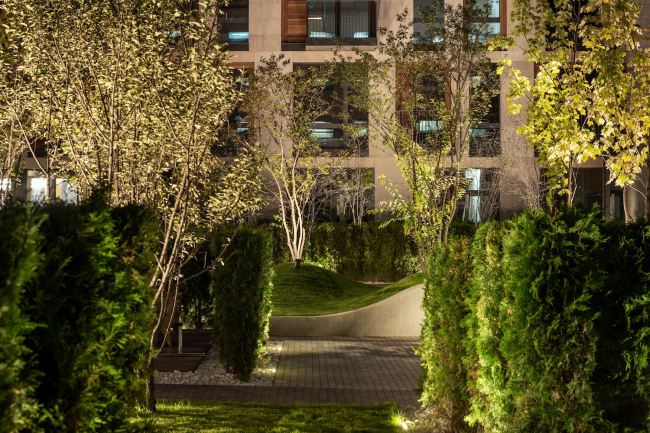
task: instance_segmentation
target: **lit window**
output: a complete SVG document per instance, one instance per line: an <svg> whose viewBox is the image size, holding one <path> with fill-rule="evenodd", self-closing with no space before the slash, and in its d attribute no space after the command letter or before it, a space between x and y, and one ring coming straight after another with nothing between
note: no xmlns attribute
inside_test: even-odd
<svg viewBox="0 0 650 433"><path fill-rule="evenodd" d="M73 204L77 204L78 200L77 189L75 184L65 179L57 179L56 184L56 197L62 201L66 203Z"/></svg>
<svg viewBox="0 0 650 433"><path fill-rule="evenodd" d="M45 201L47 184L47 179L43 178L31 178L30 186L31 188L31 199L32 203L37 203Z"/></svg>

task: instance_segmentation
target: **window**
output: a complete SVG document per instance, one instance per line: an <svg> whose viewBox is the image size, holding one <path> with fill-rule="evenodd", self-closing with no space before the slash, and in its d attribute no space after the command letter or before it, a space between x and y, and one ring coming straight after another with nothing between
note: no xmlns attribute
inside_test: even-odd
<svg viewBox="0 0 650 433"><path fill-rule="evenodd" d="M43 178L30 178L31 198L31 203L39 203L44 201L46 196L47 179Z"/></svg>
<svg viewBox="0 0 650 433"><path fill-rule="evenodd" d="M218 22L220 26L220 42L228 44L228 50L233 51L247 51L249 42L249 7L248 0L231 0L227 6L221 8L223 14L219 15Z"/></svg>
<svg viewBox="0 0 650 433"><path fill-rule="evenodd" d="M66 179L56 179L56 195L57 199L69 204L77 204L78 202L77 188L75 184L71 182Z"/></svg>
<svg viewBox="0 0 650 433"><path fill-rule="evenodd" d="M466 191L459 201L456 216L460 220L468 222L477 223L499 218L499 199L500 195L499 186L499 174L495 169L485 168L465 169L465 179L467 183Z"/></svg>
<svg viewBox="0 0 650 433"><path fill-rule="evenodd" d="M422 146L431 147L435 147L437 143L441 143L441 134L443 127L443 122L439 120L443 117L445 109L449 107L446 99L445 82L439 77L424 75L415 86L414 99L414 110L412 115L412 119L414 131L414 140ZM405 113L404 119L410 117L410 113ZM417 75L423 71L415 71Z"/></svg>
<svg viewBox="0 0 650 433"><path fill-rule="evenodd" d="M249 143L250 135L250 123L247 113L246 114L238 103L230 113L226 124L224 128L220 128L218 138L212 148L213 154L220 157L226 157L235 156ZM250 79L253 73L253 63L240 63L238 64L231 64L231 67L238 67L231 70L233 78L233 84L239 92L245 93L249 86Z"/></svg>
<svg viewBox="0 0 650 433"><path fill-rule="evenodd" d="M501 155L500 136L500 95L499 91L500 83L498 75L496 73L496 65L491 65L488 70L483 71L482 76L476 76L472 77L472 87L470 87L470 107L474 98L489 96L488 92L497 90L490 96L488 109L476 114L481 116L478 123L471 132L469 146L469 157L495 157ZM486 88L482 86L490 86Z"/></svg>
<svg viewBox="0 0 650 433"><path fill-rule="evenodd" d="M307 42L311 44L331 44L336 42L332 39L339 38L355 44L376 43L376 2L364 0L341 1L329 0L307 0Z"/></svg>
<svg viewBox="0 0 650 433"><path fill-rule="evenodd" d="M507 16L506 11L501 9L505 6L505 0L476 0L476 7L482 9L487 9L488 13L486 19L486 31L485 38L502 34L506 35L506 20Z"/></svg>
<svg viewBox="0 0 650 433"><path fill-rule="evenodd" d="M353 86L336 82L330 79L323 83L324 87L321 97L333 108L329 114L319 117L312 125L312 134L321 151L335 156L344 153L352 153L363 158L369 155L368 138L368 114L355 108L349 103L355 91ZM294 68L303 68L316 67L319 65L307 64L295 64Z"/></svg>
<svg viewBox="0 0 650 433"><path fill-rule="evenodd" d="M413 0L413 29L415 36L415 42L426 42L430 39L436 39L430 42L442 42L442 36L440 35L433 36L427 34L431 31L423 19L423 14L432 13L433 11L432 0ZM445 3L437 3L435 6L437 13L435 26L437 26L435 32L439 31L444 31L444 12L443 8Z"/></svg>

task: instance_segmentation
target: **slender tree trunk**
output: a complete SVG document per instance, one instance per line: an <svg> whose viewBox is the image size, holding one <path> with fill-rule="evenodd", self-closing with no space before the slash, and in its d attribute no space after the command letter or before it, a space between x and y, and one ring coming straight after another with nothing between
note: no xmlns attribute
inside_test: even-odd
<svg viewBox="0 0 650 433"><path fill-rule="evenodd" d="M571 161L569 164L568 176L567 193L567 206L568 208L572 208L573 195L573 165ZM572 160L573 156L571 153L571 158Z"/></svg>
<svg viewBox="0 0 650 433"><path fill-rule="evenodd" d="M623 213L625 216L625 224L629 223L630 221L630 217L628 216L627 209L627 185L623 185Z"/></svg>
<svg viewBox="0 0 650 433"><path fill-rule="evenodd" d="M154 358L150 358L147 364L147 371L146 394L146 408L151 412L156 412L155 384L154 379L153 371L154 367Z"/></svg>
<svg viewBox="0 0 650 433"><path fill-rule="evenodd" d="M646 190L645 194L646 198L645 205L645 218L646 222L650 222L650 152L647 157L646 172Z"/></svg>

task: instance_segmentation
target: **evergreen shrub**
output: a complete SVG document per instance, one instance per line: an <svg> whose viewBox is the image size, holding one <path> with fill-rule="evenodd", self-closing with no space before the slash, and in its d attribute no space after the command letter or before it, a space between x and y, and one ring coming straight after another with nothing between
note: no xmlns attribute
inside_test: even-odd
<svg viewBox="0 0 650 433"><path fill-rule="evenodd" d="M471 311L465 301L469 294L469 283L472 263L470 251L471 239L467 237L451 238L447 245L441 246L429 262L423 302L425 317L422 330L420 347L417 351L422 360L423 375L421 401L433 410L435 418L443 423L449 431L468 431L469 427L464 419L468 413L470 396L467 386L468 372L464 361L468 354L466 347L466 332L463 325Z"/></svg>
<svg viewBox="0 0 650 433"><path fill-rule="evenodd" d="M364 222L361 226L343 223L316 223L311 227L309 241L305 246L303 259L307 263L319 265L346 277L359 281L372 281L393 282L414 273L417 253L415 245L411 239L404 234L403 226L395 222L384 227L378 222ZM275 264L291 261L286 239L286 233L280 224L273 222L260 224L260 228L271 233L273 237L273 258Z"/></svg>
<svg viewBox="0 0 650 433"><path fill-rule="evenodd" d="M217 264L213 273L212 296L214 304L214 321L213 340L219 353L219 357L227 371L243 381L249 381L268 336L268 327L272 306L272 279L273 275L272 246L272 238L266 231L240 228L225 251L223 265ZM213 255L217 257L227 242L228 234L224 231L212 240L211 247Z"/></svg>
<svg viewBox="0 0 650 433"><path fill-rule="evenodd" d="M592 382L598 347L598 337L595 325L602 309L608 306L594 304L594 299L605 290L604 254L606 239L601 230L603 220L599 211L586 213L578 206L555 213L543 211L536 213L527 212L512 221L512 226L504 240L505 297L502 301L507 310L500 347L507 366L506 394L512 409L507 421L507 431L572 431L599 430L605 427L600 412L594 403L594 393ZM498 394L492 394L497 403L503 403Z"/></svg>
<svg viewBox="0 0 650 433"><path fill-rule="evenodd" d="M113 209L105 205L100 195L75 206L56 204L43 206L33 210L17 207L3 208L0 229L3 233L18 233L21 218L10 218L14 213L43 218L39 226L33 225L31 230L38 230L38 261L32 260L29 266L31 278L22 283L18 313L33 325L24 334L22 360L25 364L21 375L28 378L38 410L26 431L124 431L129 429L129 416L144 385L137 372L142 370L148 357L149 325L153 319L150 306L151 298L148 279L153 268L157 226L145 211L136 207ZM26 245L13 243L13 250L3 251L4 261L17 261ZM4 262L0 268L8 269Z"/></svg>
<svg viewBox="0 0 650 433"><path fill-rule="evenodd" d="M587 212L578 205L570 209L525 213L505 223L491 222L481 225L471 241L452 240L430 259L424 303L426 318L422 331L423 401L434 409L449 431L489 431L510 432L533 431L648 431L650 427L650 376L648 372L648 355L650 346L650 227L645 221L626 225L617 221L606 223L598 209Z"/></svg>
<svg viewBox="0 0 650 433"><path fill-rule="evenodd" d="M2 251L2 262L0 266L0 431L5 432L24 431L36 428L33 418L37 415L39 406L34 397L34 388L37 384L38 377L26 375L30 371L27 367L32 361L33 356L24 343L25 338L33 329L33 325L22 311L20 305L24 286L33 278L34 272L41 260L39 249L42 238L38 231L43 218L32 209L26 206L0 211L0 227L3 231L0 241L0 251Z"/></svg>

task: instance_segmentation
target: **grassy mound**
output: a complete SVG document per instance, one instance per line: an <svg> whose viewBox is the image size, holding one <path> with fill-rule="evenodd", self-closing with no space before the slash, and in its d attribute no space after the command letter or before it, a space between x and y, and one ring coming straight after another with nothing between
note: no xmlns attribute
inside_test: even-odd
<svg viewBox="0 0 650 433"><path fill-rule="evenodd" d="M282 263L274 267L275 273L273 295L273 315L279 316L296 315L300 316L333 314L352 310L372 304L387 298L407 288L424 282L424 276L420 274L414 274L383 288L358 282L345 277L320 267L309 265L301 265L300 269L295 269L293 263Z"/></svg>

